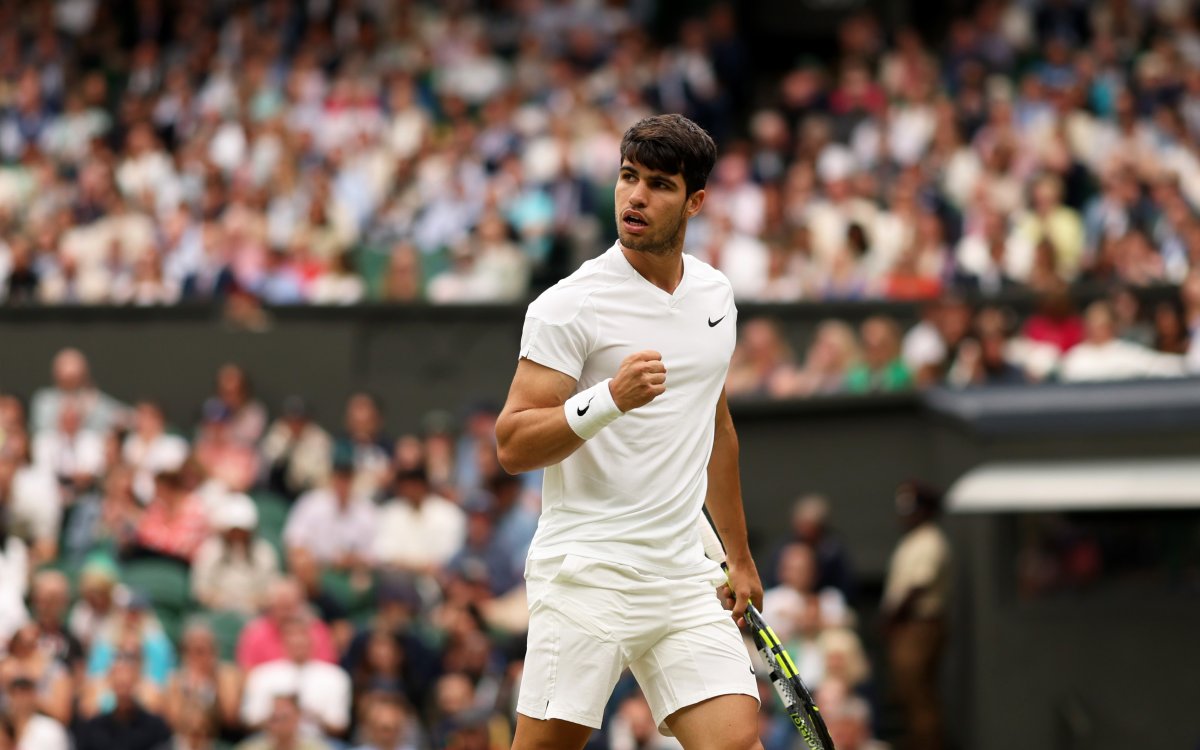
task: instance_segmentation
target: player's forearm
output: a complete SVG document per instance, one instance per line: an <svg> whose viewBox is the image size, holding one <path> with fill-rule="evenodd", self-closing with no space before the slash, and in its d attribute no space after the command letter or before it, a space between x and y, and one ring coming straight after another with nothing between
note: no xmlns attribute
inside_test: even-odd
<svg viewBox="0 0 1200 750"><path fill-rule="evenodd" d="M498 459L501 466L511 474L534 470L560 462L580 447L584 441L570 428L561 405L503 413L497 421L496 428Z"/></svg>

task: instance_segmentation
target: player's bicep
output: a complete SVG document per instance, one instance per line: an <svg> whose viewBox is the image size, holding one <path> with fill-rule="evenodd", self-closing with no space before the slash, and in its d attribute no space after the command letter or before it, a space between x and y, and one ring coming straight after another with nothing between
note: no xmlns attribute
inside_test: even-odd
<svg viewBox="0 0 1200 750"><path fill-rule="evenodd" d="M527 358L520 358L503 411L504 414L511 414L532 409L561 406L575 392L576 378Z"/></svg>

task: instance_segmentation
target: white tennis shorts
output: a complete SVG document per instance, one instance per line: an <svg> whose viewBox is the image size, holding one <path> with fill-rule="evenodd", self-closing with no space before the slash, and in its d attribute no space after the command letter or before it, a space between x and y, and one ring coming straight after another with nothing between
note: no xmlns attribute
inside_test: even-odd
<svg viewBox="0 0 1200 750"><path fill-rule="evenodd" d="M530 611L529 640L516 711L536 719L559 719L599 729L603 712L622 670L628 667L640 685L661 733L671 735L664 719L680 709L719 695L744 694L759 699L753 668L741 634L715 594L716 581L668 579L644 573L625 565L570 555L561 558L529 561L526 577Z"/></svg>

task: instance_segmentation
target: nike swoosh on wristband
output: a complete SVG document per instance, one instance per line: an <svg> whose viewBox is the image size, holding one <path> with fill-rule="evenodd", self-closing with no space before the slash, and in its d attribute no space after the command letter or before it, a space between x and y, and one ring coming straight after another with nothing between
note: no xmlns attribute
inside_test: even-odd
<svg viewBox="0 0 1200 750"><path fill-rule="evenodd" d="M590 407L590 405L595 396L592 396L584 407L580 408L577 407L577 416L584 416Z"/></svg>
<svg viewBox="0 0 1200 750"><path fill-rule="evenodd" d="M727 315L723 315L722 317L714 321L710 318L707 322L709 327L714 327L724 320Z"/></svg>

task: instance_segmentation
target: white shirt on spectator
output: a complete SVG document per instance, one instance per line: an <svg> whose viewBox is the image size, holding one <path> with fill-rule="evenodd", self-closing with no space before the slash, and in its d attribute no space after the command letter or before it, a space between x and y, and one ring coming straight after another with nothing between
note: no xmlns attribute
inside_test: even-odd
<svg viewBox="0 0 1200 750"><path fill-rule="evenodd" d="M1131 342L1114 339L1102 344L1083 342L1072 348L1063 358L1060 373L1062 381L1070 382L1121 380L1150 377L1179 377L1184 375L1184 359L1180 356L1160 353Z"/></svg>
<svg viewBox="0 0 1200 750"><path fill-rule="evenodd" d="M33 438L32 453L34 464L53 475L65 477L72 477L78 474L98 476L104 470L104 453L103 438L97 433L87 430L80 430L71 435L55 430L47 430L39 433Z"/></svg>
<svg viewBox="0 0 1200 750"><path fill-rule="evenodd" d="M352 551L364 557L372 551L364 541L376 536L376 508L370 501L361 497L352 498L344 509L338 503L333 491L325 486L308 491L300 496L290 513L282 536L288 548L302 547L311 553L319 563L336 562Z"/></svg>
<svg viewBox="0 0 1200 750"><path fill-rule="evenodd" d="M431 493L417 507L406 500L395 498L389 501L379 510L373 549L375 558L382 563L410 566L441 565L448 561L461 547L465 538L466 515L455 503Z"/></svg>
<svg viewBox="0 0 1200 750"><path fill-rule="evenodd" d="M53 474L37 465L27 465L18 469L13 477L9 502L11 532L33 541L58 539L62 514L61 490Z"/></svg>
<svg viewBox="0 0 1200 750"><path fill-rule="evenodd" d="M57 720L41 714L35 714L28 720L16 742L16 750L69 750L71 745L64 727Z"/></svg>
<svg viewBox="0 0 1200 750"><path fill-rule="evenodd" d="M0 640L6 641L22 626L30 619L24 604L29 574L28 548L20 538L14 535L0 539Z"/></svg>
<svg viewBox="0 0 1200 750"><path fill-rule="evenodd" d="M805 607L804 595L790 586L780 584L764 592L762 613L764 619L771 623L779 638L785 642L798 635L799 622ZM841 627L849 624L848 608L843 594L835 588L827 587L816 593L823 627Z"/></svg>
<svg viewBox="0 0 1200 750"><path fill-rule="evenodd" d="M287 694L296 695L306 723L314 729L317 722L331 729L344 730L350 722L351 682L347 673L336 665L314 660L300 664L284 659L264 663L251 669L246 680L242 706L242 721L249 726L261 726L270 717L275 696Z"/></svg>

